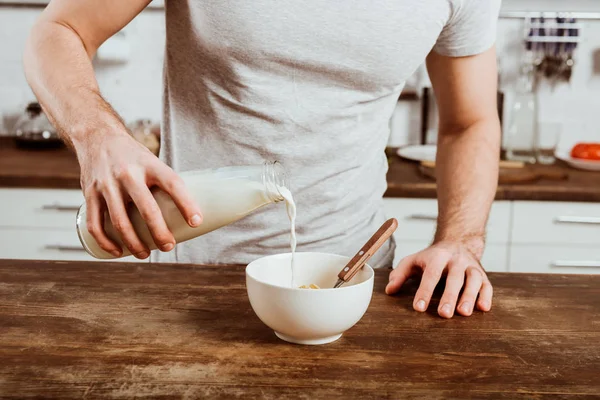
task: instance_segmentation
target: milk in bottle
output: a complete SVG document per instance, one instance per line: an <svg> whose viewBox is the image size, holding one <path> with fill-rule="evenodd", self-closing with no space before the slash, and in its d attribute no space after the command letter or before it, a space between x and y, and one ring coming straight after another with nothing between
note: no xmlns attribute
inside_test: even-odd
<svg viewBox="0 0 600 400"><path fill-rule="evenodd" d="M284 168L277 162L266 162L262 165L254 166L237 166L197 171L184 172L180 175L203 214L203 223L197 227L190 227L169 195L158 189L153 194L169 229L173 234L177 243L189 240L239 220L259 208L268 204L288 200L283 198L282 191L289 199L292 194L288 191ZM82 245L89 254L98 259L115 259L115 256L101 249L95 240L88 231L86 220L86 207L84 203L77 214L77 231ZM132 203L127 211L131 222L140 239L152 250L157 249L147 226L136 207ZM123 249L122 257L131 255L113 226L107 212L104 218L104 228L107 235Z"/></svg>

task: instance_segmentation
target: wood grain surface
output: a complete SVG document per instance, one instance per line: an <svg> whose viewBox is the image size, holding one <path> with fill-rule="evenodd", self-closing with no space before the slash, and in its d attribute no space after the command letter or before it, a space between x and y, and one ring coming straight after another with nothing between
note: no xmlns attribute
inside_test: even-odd
<svg viewBox="0 0 600 400"><path fill-rule="evenodd" d="M66 148L50 150L24 150L16 147L12 139L0 137L0 187L61 188L76 189L80 187L79 178L79 167L74 154ZM499 186L496 196L497 200L579 201L586 202L600 202L600 173L575 170L560 162L552 166L536 166L530 167L532 173L538 172L554 174L568 174L568 179L561 181L542 179L536 182L515 184L503 184ZM435 182L419 173L418 164L402 160L395 155L395 149L387 149L391 162L387 177L388 187L385 197L428 198L437 198Z"/></svg>
<svg viewBox="0 0 600 400"><path fill-rule="evenodd" d="M489 313L443 320L435 315L436 300L430 313L415 313L411 306L416 284L412 283L392 298L383 294L388 271L377 271L373 300L364 318L338 341L330 345L307 347L283 343L254 315L247 300L243 267L110 263L41 262L0 260L0 398L110 398L127 399L146 396L160 398L261 398L270 399L293 398L403 398L426 399L501 398L505 399L598 398L600 391L600 276L489 274L495 287L494 307Z"/></svg>
<svg viewBox="0 0 600 400"><path fill-rule="evenodd" d="M0 187L52 188L76 189L80 188L79 175L79 166L75 154L65 147L54 149L23 149L16 146L13 139L0 136Z"/></svg>
<svg viewBox="0 0 600 400"><path fill-rule="evenodd" d="M550 169L546 168L542 169L529 166L525 166L520 168L508 167L510 168L504 168L500 167L498 180L499 186L504 186L514 184L518 184L533 183L540 180L563 181L568 179L568 172L563 169ZM430 167L425 165L421 165L418 167L420 173L424 176L435 181L437 179L435 167Z"/></svg>
<svg viewBox="0 0 600 400"><path fill-rule="evenodd" d="M527 166L527 171L534 174L568 175L565 180L543 179L527 183L504 183L499 185L495 196L496 200L520 200L600 202L600 172L583 171L570 168L560 161L553 165L533 165ZM395 149L388 149L387 153L390 161L387 177L388 186L385 196L390 197L425 198L436 198L436 184L429 178L424 176L419 170L419 164L414 162L406 161L395 155Z"/></svg>

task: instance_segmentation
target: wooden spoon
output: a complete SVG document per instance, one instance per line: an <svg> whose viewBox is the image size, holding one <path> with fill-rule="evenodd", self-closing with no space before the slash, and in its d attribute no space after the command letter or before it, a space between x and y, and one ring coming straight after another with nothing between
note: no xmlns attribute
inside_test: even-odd
<svg viewBox="0 0 600 400"><path fill-rule="evenodd" d="M391 218L384 223L379 229L366 243L359 251L340 272L338 275L338 280L334 287L334 288L338 288L345 283L349 282L364 265L391 236L398 227L398 223L395 218Z"/></svg>

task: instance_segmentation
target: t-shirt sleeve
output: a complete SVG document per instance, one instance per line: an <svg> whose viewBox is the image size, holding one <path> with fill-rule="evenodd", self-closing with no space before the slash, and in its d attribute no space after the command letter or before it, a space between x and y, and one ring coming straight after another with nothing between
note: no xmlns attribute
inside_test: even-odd
<svg viewBox="0 0 600 400"><path fill-rule="evenodd" d="M435 52L445 56L456 57L475 55L483 52L489 49L495 43L497 24L501 4L501 0L454 0L450 17L443 29L433 49Z"/></svg>

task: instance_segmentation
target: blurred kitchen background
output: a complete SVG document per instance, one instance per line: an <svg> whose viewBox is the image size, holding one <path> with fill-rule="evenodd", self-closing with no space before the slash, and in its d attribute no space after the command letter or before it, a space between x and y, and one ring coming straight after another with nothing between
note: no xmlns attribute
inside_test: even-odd
<svg viewBox="0 0 600 400"><path fill-rule="evenodd" d="M165 36L164 13L161 2L154 1L153 7L146 10L117 35L105 43L94 61L97 77L103 94L128 123L145 118L157 123L161 113L162 67ZM543 126L550 124L560 125L561 141L568 144L575 139L597 138L595 111L600 104L600 96L595 95L600 88L600 18L577 20L582 26L570 83L557 84L554 88L544 80L538 86L539 123ZM40 1L32 0L12 1L0 0L0 116L0 132L6 134L13 130L16 119L34 98L26 82L22 68L22 53L27 34L41 11ZM517 13L517 17L508 18L512 11L567 11L600 12L600 3L593 0L504 0L502 11L504 17L499 20L497 43L500 73L500 87L504 94L504 121L510 120L512 94L517 83L524 50L524 14ZM407 84L403 98L399 103L391 123L390 145L397 146L419 142L422 128L422 88L429 84L426 72L421 68ZM428 141L435 141L435 108L429 110Z"/></svg>
<svg viewBox="0 0 600 400"><path fill-rule="evenodd" d="M600 2L596 0L504 0L498 25L499 109L502 118L504 148L511 148L511 136L528 137L538 130L540 135L548 137L549 147L569 149L577 142L600 142ZM572 195L553 198L552 182L529 197L504 198L496 202L490 218L489 246L484 263L491 270L525 272L600 272L600 209L598 193L585 191L583 186L600 186L600 172L580 176L569 170L567 178L572 184ZM165 37L164 10L161 1L156 1L100 49L94 61L96 73L102 93L120 114L136 131L137 138L156 151L161 111L163 54ZM89 259L74 236L74 214L82 197L72 184L68 172L56 178L45 171L46 181L23 188L22 177L13 177L6 170L0 172L0 201L20 208L33 207L34 211L12 211L11 215L0 217L0 258L50 258ZM0 1L0 136L12 136L19 130L19 117L24 124L40 111L33 105L29 106L28 117L23 117L29 103L36 101L23 75L22 54L27 35L43 7L43 0ZM390 148L435 142L436 122L435 104L425 69L421 67L408 82L390 122ZM398 192L385 198L389 213L406 220L396 237L399 244L398 257L425 246L430 239L437 209L435 200L424 194ZM552 53L558 61L554 67L538 56L542 51ZM551 70L562 78L545 77L543 72L528 74L527 65L536 70ZM529 83L535 106L532 112L527 111L529 97L522 95ZM537 44L552 35L563 37L559 44ZM556 223L561 217L582 218L584 222ZM407 179L391 168L400 183ZM3 164L0 151L0 168L10 168L11 163ZM16 160L20 155L11 150L10 157ZM57 160L55 165L74 165ZM525 128L529 123L536 124L531 130ZM38 152L37 157L51 157Z"/></svg>

